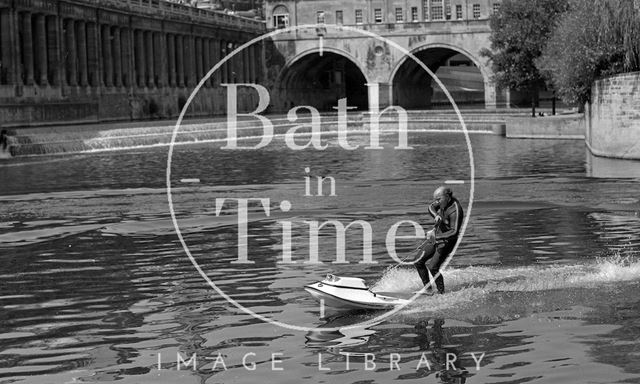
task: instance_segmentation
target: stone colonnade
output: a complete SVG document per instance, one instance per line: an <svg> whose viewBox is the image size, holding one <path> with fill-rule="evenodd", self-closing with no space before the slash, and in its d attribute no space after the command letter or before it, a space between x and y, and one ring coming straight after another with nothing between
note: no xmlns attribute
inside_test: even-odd
<svg viewBox="0 0 640 384"><path fill-rule="evenodd" d="M51 0L0 0L0 113L4 110L7 121L28 122L40 119L101 120L130 118L159 117L150 115L175 116L181 107L178 99L184 100L204 75L225 56L244 42L262 33L265 25L256 21L237 21L226 15L224 19L212 13L209 21L206 12L199 11L197 20L178 5L171 5L171 12L166 10L149 11L142 6L126 9L108 8L118 1L99 2L95 5ZM262 53L261 45L252 45L222 66L202 87L213 89L224 83L261 81ZM151 103L156 106L152 110L145 110ZM47 107L49 112L36 110Z"/></svg>

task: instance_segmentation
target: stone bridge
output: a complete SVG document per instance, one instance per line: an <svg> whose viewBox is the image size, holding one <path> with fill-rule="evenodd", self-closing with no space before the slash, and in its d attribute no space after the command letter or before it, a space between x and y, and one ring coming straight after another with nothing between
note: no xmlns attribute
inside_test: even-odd
<svg viewBox="0 0 640 384"><path fill-rule="evenodd" d="M281 15L288 14L285 20L293 30L277 34L273 38L279 60L270 60L279 63L277 70L270 69L274 82L274 102L280 110L302 102L325 110L336 104L338 98L347 97L349 105L365 108L367 103L377 99L381 107L392 104L410 108L429 108L437 100L442 102L447 100L440 87L427 72L406 53L411 53L434 73L455 59L465 65L458 67L448 66L442 80L456 102L482 104L487 108L494 108L508 104L508 92L497 89L492 79L492 69L486 58L480 55L481 49L490 47L489 15L499 3L487 0L480 0L474 5L455 0L439 2L449 6L449 20L446 19L447 11L441 13L443 20L433 20L437 0L429 0L431 15L418 5L411 7L411 0L401 2L379 1L381 13L376 9L357 9L357 5L346 5L333 1L313 1L267 2L267 26L273 29L283 28ZM378 94L374 94L374 88L365 84L378 83ZM415 17L425 15L427 20ZM354 18L349 19L348 14L353 14Z"/></svg>

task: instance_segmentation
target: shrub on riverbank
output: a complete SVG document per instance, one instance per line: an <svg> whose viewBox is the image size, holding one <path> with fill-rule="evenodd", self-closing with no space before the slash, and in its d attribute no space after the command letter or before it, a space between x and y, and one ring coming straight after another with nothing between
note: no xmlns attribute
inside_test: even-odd
<svg viewBox="0 0 640 384"><path fill-rule="evenodd" d="M552 85L562 99L568 103L581 105L590 100L591 85L597 78L615 74L640 70L640 11L634 4L634 0L570 0L569 10L561 16L543 51L542 56L536 60L536 65Z"/></svg>

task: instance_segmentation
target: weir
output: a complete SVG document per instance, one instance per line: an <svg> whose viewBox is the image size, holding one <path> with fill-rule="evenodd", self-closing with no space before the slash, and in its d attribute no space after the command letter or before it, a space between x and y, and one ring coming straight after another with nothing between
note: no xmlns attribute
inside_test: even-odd
<svg viewBox="0 0 640 384"><path fill-rule="evenodd" d="M90 125L55 126L13 130L16 155L27 156L98 151L109 151L145 147L169 145L176 122L171 120L160 121ZM226 117L202 119L188 119L183 121L175 142L180 144L210 142L221 142L226 140L227 128ZM452 111L407 111L408 116L407 127L410 132L457 131L461 129L458 116ZM514 110L500 110L488 112L484 110L461 110L468 132L503 134L505 119L510 116L523 116L529 112ZM242 140L258 139L263 134L262 125L254 119L242 118L238 122L238 137ZM274 135L279 138L290 128L310 121L310 117L300 116L298 122L292 123L283 115L265 115L274 124ZM348 132L363 133L367 131L369 118L365 112L348 112L347 119ZM336 132L338 124L337 113L321 112L323 132ZM384 113L380 119L380 129L384 132L397 129L397 119Z"/></svg>

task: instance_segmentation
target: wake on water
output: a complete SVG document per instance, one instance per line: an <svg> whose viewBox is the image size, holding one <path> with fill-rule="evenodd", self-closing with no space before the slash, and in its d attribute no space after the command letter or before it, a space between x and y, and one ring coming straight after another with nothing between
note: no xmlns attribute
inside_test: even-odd
<svg viewBox="0 0 640 384"><path fill-rule="evenodd" d="M549 295L550 291L572 289L590 289L602 287L609 283L624 282L640 280L640 260L634 257L611 256L607 258L597 259L592 263L565 265L527 266L511 268L487 267L488 266L459 268L447 267L443 274L447 291L445 295L420 297L402 312L408 314L416 313L447 312L455 308L460 308L468 304L484 301L492 302L492 296L518 294L532 296L543 293L545 297L557 296L562 298L562 295ZM374 291L410 293L421 288L422 284L414 268L390 268L383 275L371 288ZM518 304L514 299L513 306Z"/></svg>

